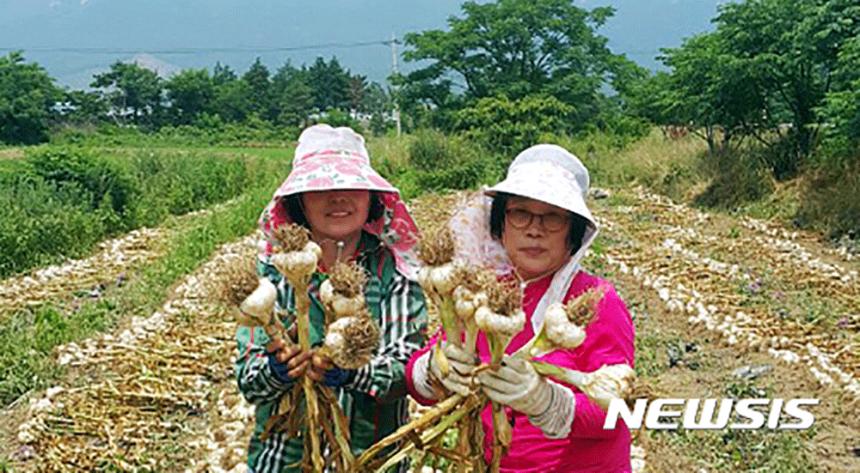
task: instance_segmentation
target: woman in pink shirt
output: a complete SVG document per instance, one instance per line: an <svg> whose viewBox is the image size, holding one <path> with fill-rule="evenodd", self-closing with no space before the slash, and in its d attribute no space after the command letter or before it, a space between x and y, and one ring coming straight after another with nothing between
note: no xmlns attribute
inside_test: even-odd
<svg viewBox="0 0 860 473"><path fill-rule="evenodd" d="M585 202L589 184L588 171L574 155L556 145L536 145L520 153L510 166L506 178L457 211L450 223L458 244L458 257L468 263L496 268L501 277L515 277L523 281L525 326L505 350L510 355L530 340L542 322L546 308L552 303L565 302L592 288L601 287L604 295L598 304L595 320L587 326L585 342L575 349L556 350L540 358L557 365L586 372L595 371L604 365L627 364L632 367L634 358L634 329L626 306L609 283L580 269L580 261L597 234L597 226ZM513 440L501 463L501 472L534 473L561 472L630 472L630 432L621 420L614 429L603 430L605 412L574 386L539 376L529 363L506 356L500 369L478 373L477 381L489 399L505 405L513 430ZM467 393L470 388L472 369L481 362L490 362L490 351L482 333L477 344L479 359L474 359L452 344L440 344L453 369L444 377L431 361L435 340L412 356L406 368L407 386L412 396L422 404L435 403L433 382L443 385L449 392ZM485 454L489 462L493 438L492 415L489 404L481 413L485 435Z"/></svg>

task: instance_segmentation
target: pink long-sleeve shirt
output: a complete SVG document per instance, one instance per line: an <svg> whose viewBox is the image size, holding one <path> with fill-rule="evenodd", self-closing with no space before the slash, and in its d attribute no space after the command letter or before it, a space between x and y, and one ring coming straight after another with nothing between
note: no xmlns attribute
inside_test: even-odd
<svg viewBox="0 0 860 473"><path fill-rule="evenodd" d="M505 473L546 473L591 472L610 473L631 471L630 458L630 432L621 419L614 430L603 430L605 412L577 388L567 385L574 392L576 405L574 419L569 435L561 439L547 439L541 430L531 424L525 414L507 409L513 425L513 438L510 448L501 461L501 471ZM586 328L586 339L582 345L573 350L556 350L540 358L556 365L587 372L594 371L605 365L625 363L632 367L634 362L634 330L629 311L610 283L580 270L573 280L564 300L574 298L591 288L599 286L604 289L604 297L599 303L595 320ZM550 286L551 275L531 283L525 288L523 306L526 316L525 328L511 342L506 351L512 353L530 340L534 334L531 322L532 313L540 299ZM435 337L426 347L414 353L406 367L407 389L420 404L434 404L434 400L423 398L415 389L412 372L415 361L433 346ZM485 455L488 460L491 456L493 433L491 408L488 403L481 415L485 436ZM480 333L476 348L482 361L490 362L490 354L486 338Z"/></svg>

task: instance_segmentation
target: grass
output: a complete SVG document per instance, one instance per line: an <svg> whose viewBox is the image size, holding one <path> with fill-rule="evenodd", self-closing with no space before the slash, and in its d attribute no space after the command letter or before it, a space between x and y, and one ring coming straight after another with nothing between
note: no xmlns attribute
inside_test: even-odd
<svg viewBox="0 0 860 473"><path fill-rule="evenodd" d="M267 159L259 162L253 172L256 177L254 186L234 202L210 214L197 217L182 228L176 228L166 243L168 250L163 257L142 268L125 287L107 290L101 299L84 301L77 309L69 310L57 303L48 303L30 311L22 311L8 318L0 327L0 404L7 405L29 390L45 387L63 373L63 369L56 365L53 353L55 347L89 337L96 333L108 330L124 317L147 315L161 305L168 296L171 287L178 279L191 272L207 259L218 246L246 234L255 228L257 217L285 173L279 171L282 161Z"/></svg>
<svg viewBox="0 0 860 473"><path fill-rule="evenodd" d="M9 276L36 267L86 255L103 239L141 227L158 225L170 215L179 215L236 197L253 185L250 170L258 160L267 159L275 153L269 149L264 155L208 153L200 150L151 150L135 148L119 152L95 148L43 146L27 149L27 159L0 161L0 276Z"/></svg>
<svg viewBox="0 0 860 473"><path fill-rule="evenodd" d="M406 165L408 161L409 151L409 147L413 140L413 135L402 135L399 137L394 136L386 137L370 137L367 141L367 146L371 159L372 164L376 167L381 161L388 161L398 165Z"/></svg>
<svg viewBox="0 0 860 473"><path fill-rule="evenodd" d="M558 144L570 150L580 158L589 170L593 187L610 187L637 184L659 188L672 194L681 195L703 179L700 161L706 149L704 142L696 137L690 136L675 140L667 140L656 127L649 135L620 149L616 144L607 138L599 135L591 135L576 139L560 139Z"/></svg>

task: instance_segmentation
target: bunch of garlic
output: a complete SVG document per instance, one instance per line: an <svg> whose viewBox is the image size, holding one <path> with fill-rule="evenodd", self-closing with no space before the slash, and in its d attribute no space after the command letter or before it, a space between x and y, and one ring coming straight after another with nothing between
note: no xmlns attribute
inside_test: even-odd
<svg viewBox="0 0 860 473"><path fill-rule="evenodd" d="M296 224L289 224L276 228L273 233L275 241L272 249L271 262L293 287L295 300L295 323L299 346L304 351L311 351L310 297L308 293L311 278L316 270L319 259L322 255L322 249L310 239L309 229ZM314 471L322 471L324 467L322 457L322 448L320 444L320 417L319 398L315 384L309 377L304 376L299 387L303 391L306 408L305 424L308 430L305 440ZM281 406L285 407L284 402L289 396L283 396Z"/></svg>
<svg viewBox="0 0 860 473"><path fill-rule="evenodd" d="M463 326L456 315L453 293L462 280L464 270L453 262L455 251L455 242L450 230L444 225L429 230L423 235L419 249L419 256L424 265L418 272L418 281L424 291L425 295L430 299L438 310L439 320L448 342L459 345L462 343ZM447 375L449 368L449 364L442 350L434 350L434 358L443 375Z"/></svg>

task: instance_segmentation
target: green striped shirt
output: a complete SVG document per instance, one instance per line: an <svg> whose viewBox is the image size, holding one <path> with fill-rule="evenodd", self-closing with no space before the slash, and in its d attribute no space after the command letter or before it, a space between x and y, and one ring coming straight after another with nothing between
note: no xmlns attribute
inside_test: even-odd
<svg viewBox="0 0 860 473"><path fill-rule="evenodd" d="M369 364L357 370L351 382L335 390L350 424L352 452L357 455L408 421L405 375L405 367L412 353L424 344L427 319L425 300L420 286L397 271L391 253L372 235L363 233L356 262L366 270L368 281L365 290L365 299L370 312L380 327L380 347ZM265 347L270 340L261 327L240 327L237 332L239 356L236 363L236 372L239 389L247 400L256 406L256 426L249 445L248 465L254 473L298 472L302 454L302 439L285 439L284 434L273 434L264 441L259 438L266 422L276 409L280 399L293 385L279 382L269 367ZM288 326L292 325L294 314L293 289L271 264L262 260L257 264L260 274L269 278L278 288L277 306L287 314L283 322ZM310 287L311 342L315 345L322 343L324 326L324 313L318 298L318 288L327 275L314 273Z"/></svg>

